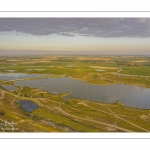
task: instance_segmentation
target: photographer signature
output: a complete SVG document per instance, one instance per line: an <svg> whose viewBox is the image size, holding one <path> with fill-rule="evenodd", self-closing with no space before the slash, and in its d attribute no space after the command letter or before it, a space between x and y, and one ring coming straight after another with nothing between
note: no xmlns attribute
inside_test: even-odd
<svg viewBox="0 0 150 150"><path fill-rule="evenodd" d="M5 126L9 126L13 127L14 125L18 125L18 122L14 122L14 121L11 122L5 121Z"/></svg>

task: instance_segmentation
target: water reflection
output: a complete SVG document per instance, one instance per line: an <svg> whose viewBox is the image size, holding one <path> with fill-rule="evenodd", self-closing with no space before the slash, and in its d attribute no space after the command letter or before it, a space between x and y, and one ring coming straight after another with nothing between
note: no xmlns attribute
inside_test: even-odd
<svg viewBox="0 0 150 150"><path fill-rule="evenodd" d="M130 86L122 84L106 85L102 85L90 84L73 79L64 77L62 78L55 78L45 79L33 80L27 81L29 80L23 81L16 81L15 84L21 86L26 86L35 88L44 87L40 90L45 90L51 93L52 92L64 93L67 92L73 92L65 97L66 98L73 97L83 99L87 99L93 101L97 101L107 103L114 103L118 100L120 100L123 105L138 108L142 108L149 109L150 107L150 90L149 88L145 88L134 86Z"/></svg>
<svg viewBox="0 0 150 150"><path fill-rule="evenodd" d="M18 88L14 86L8 85L3 85L1 86L7 90L17 90Z"/></svg>
<svg viewBox="0 0 150 150"><path fill-rule="evenodd" d="M8 73L6 74L0 74L0 79L3 80L13 80L17 79L30 78L35 78L43 76L39 74L33 74L19 73Z"/></svg>
<svg viewBox="0 0 150 150"><path fill-rule="evenodd" d="M22 106L22 108L29 112L39 107L38 104L35 103L35 102L28 100L21 100L16 103L23 105Z"/></svg>

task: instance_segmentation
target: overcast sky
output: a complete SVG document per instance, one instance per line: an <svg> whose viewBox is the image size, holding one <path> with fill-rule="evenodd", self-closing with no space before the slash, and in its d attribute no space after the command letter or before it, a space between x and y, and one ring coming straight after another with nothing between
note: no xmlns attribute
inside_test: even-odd
<svg viewBox="0 0 150 150"><path fill-rule="evenodd" d="M126 53L130 53L149 54L150 50L150 18L0 18L0 50L39 50L62 51L93 51L117 53L123 54Z"/></svg>

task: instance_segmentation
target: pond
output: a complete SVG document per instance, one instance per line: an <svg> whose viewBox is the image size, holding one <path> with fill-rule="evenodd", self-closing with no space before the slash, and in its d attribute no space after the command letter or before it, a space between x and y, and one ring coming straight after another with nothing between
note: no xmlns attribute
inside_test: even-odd
<svg viewBox="0 0 150 150"><path fill-rule="evenodd" d="M17 90L18 88L14 86L8 85L3 85L1 86L7 90Z"/></svg>
<svg viewBox="0 0 150 150"><path fill-rule="evenodd" d="M1 72L0 77L0 79L3 80L14 80L18 79L31 78L35 78L42 77L42 75L40 74L33 74L19 73L10 73L2 74Z"/></svg>
<svg viewBox="0 0 150 150"><path fill-rule="evenodd" d="M37 88L44 87L40 90L45 90L51 93L60 93L73 92L65 97L67 99L70 97L72 97L94 101L108 103L114 103L120 100L123 105L131 107L138 108L150 109L150 89L136 86L131 86L122 84L106 85L90 84L73 79L71 78L64 77L60 78L55 78L43 79L33 80L17 81L13 83L19 86L26 86L34 88Z"/></svg>
<svg viewBox="0 0 150 150"><path fill-rule="evenodd" d="M19 100L17 103L21 105L23 109L29 112L30 112L35 109L39 107L39 105L32 101L28 100Z"/></svg>

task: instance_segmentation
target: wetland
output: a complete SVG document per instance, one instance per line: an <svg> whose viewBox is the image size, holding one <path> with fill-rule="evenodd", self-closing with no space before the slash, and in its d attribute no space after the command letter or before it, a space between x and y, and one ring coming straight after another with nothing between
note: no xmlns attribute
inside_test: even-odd
<svg viewBox="0 0 150 150"><path fill-rule="evenodd" d="M9 58L4 56L1 58L0 71L0 123L3 124L2 128L6 128L4 124L5 120L10 121L18 122L18 128L17 132L150 132L150 80L149 76L150 72L149 65L150 67L150 57L142 56L56 56L58 55L53 56L21 56L13 57L9 56Z"/></svg>

